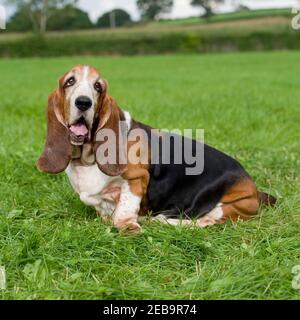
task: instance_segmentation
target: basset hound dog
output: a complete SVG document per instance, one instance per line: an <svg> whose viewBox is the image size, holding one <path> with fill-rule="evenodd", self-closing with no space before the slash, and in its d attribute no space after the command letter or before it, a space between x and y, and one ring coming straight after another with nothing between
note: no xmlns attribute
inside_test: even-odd
<svg viewBox="0 0 300 320"><path fill-rule="evenodd" d="M175 139L170 139L168 154L170 162L163 162L165 151L157 152L153 151L151 140L157 140L160 147L168 135L134 120L128 111L123 111L108 93L108 84L94 67L86 65L77 65L59 79L59 88L51 93L48 100L47 119L47 135L44 150L37 163L38 169L43 172L52 173L66 172L72 186L79 195L81 201L89 206L93 206L103 219L112 221L116 228L130 232L138 232L142 229L138 221L147 214L154 219L165 223L191 225L202 227L223 223L227 220L249 219L257 213L260 204L274 205L276 200L273 196L258 191L254 182L241 165L231 157L201 142L181 136L177 136L192 154L199 146L203 153L203 167L200 174L188 175L187 170L192 165L182 157L183 148L175 144ZM139 129L147 134L135 140L125 141L127 136ZM112 161L107 157L111 146L114 156ZM110 132L114 133L113 143L107 138ZM152 162L154 153L158 154L156 161ZM120 131L120 123L124 124Z"/></svg>

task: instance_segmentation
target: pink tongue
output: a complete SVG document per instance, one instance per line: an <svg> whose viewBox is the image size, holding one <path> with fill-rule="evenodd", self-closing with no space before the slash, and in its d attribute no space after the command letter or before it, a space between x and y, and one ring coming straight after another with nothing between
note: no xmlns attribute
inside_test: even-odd
<svg viewBox="0 0 300 320"><path fill-rule="evenodd" d="M88 132L88 130L85 124L81 123L73 125L70 127L70 131L76 135L77 136L85 136Z"/></svg>

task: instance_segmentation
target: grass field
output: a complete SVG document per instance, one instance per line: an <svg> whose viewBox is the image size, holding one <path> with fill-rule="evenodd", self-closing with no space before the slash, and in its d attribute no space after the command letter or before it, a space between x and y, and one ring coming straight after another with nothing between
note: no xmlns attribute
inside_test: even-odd
<svg viewBox="0 0 300 320"><path fill-rule="evenodd" d="M99 36L106 38L116 37L117 38L124 38L139 37L147 35L157 35L157 33L200 32L203 34L212 34L241 33L241 34L258 31L270 31L274 32L287 31L290 29L290 22L294 14L291 13L291 9L267 9L265 10L241 11L230 13L218 14L213 16L208 20L204 18L194 17L182 19L153 21L151 22L142 22L119 28L108 29L101 29L97 28L84 30L63 31L51 31L47 33L47 37L62 38L60 37ZM7 30L0 30L0 41L10 42L33 35L29 32L22 33L18 32L10 32L9 25Z"/></svg>
<svg viewBox="0 0 300 320"><path fill-rule="evenodd" d="M215 30L219 23L223 23L222 28L226 27L225 23L235 22L242 20L246 21L250 24L249 29L253 28L255 25L255 21L251 23L250 20L264 20L266 29L269 23L265 21L274 20L273 26L282 26L284 20L280 20L275 18L286 18L290 20L293 15L290 8L285 8L283 9L245 10L229 13L215 14L208 20L202 17L194 17L170 20L164 20L145 22L132 23L131 25L120 28L106 29L98 28L86 30L59 32L49 32L49 35L57 36L85 34L91 34L100 33L104 35L108 34L112 35L121 33L122 34L129 34L143 32L141 33L171 31L182 31L194 29L207 30ZM14 39L26 35L26 33L10 33L9 26L7 31L0 30L0 40ZM232 31L236 31L235 27L231 27Z"/></svg>
<svg viewBox="0 0 300 320"><path fill-rule="evenodd" d="M115 55L119 56L165 54L186 54L228 52L238 52L282 50L300 50L299 32L292 29L291 22L294 16L290 9L274 9L270 10L243 11L216 15L210 18L209 23L206 19L197 17L184 19L136 23L122 28L106 29L95 28L86 30L56 31L47 32L44 36L39 36L30 32L20 33L10 32L9 23L7 30L0 30L0 57L12 57L16 58L33 57L60 57L76 55L89 56L110 56Z"/></svg>
<svg viewBox="0 0 300 320"><path fill-rule="evenodd" d="M287 32L291 32L290 24L293 16L290 14L289 16L285 15L278 15L263 17L259 16L255 17L246 17L243 19L213 20L209 23L202 21L198 18L194 18L183 22L179 20L154 22L146 24L140 24L129 27L125 27L112 29L95 29L64 31L50 31L46 34L46 38L52 38L57 39L68 37L79 37L83 36L88 37L97 37L105 39L113 37L117 39L121 38L130 38L179 33L199 32L205 35L234 34L247 34L253 32L269 32L276 33L285 31ZM22 33L18 32L9 32L0 30L0 42L12 42L26 38L32 37L32 32L27 32Z"/></svg>
<svg viewBox="0 0 300 320"><path fill-rule="evenodd" d="M211 23L220 22L224 22L238 20L252 19L272 17L281 16L290 16L292 8L281 8L279 9L273 9L243 10L234 12L226 13L222 13L216 14L210 17L208 21L205 17L198 18L200 17L193 17L180 19L168 20L161 20L157 22L152 22L148 24L152 26L157 25L186 25L197 24L201 23L206 24L207 22Z"/></svg>
<svg viewBox="0 0 300 320"><path fill-rule="evenodd" d="M0 298L6 299L240 299L300 299L300 291L292 288L292 268L300 263L300 183L299 179L300 167L300 64L300 52L178 56L157 56L126 58L78 57L79 58L0 60L0 103L1 120L0 133L0 266L6 266L7 289L0 291ZM228 223L204 229L191 229L146 223L143 234L133 237L120 236L115 229L101 223L94 210L83 205L70 187L65 175L52 176L39 173L35 167L35 162L42 150L45 134L45 103L49 92L55 88L57 77L77 62L94 64L110 82L110 91L122 107L130 111L134 117L153 126L165 128L204 128L206 142L236 157L252 175L260 188L278 197L277 208L261 210L260 215L249 222Z"/></svg>

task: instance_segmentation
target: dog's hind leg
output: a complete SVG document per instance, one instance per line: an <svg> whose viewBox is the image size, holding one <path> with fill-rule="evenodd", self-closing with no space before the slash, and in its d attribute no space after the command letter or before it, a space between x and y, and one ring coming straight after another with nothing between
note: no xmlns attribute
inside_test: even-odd
<svg viewBox="0 0 300 320"><path fill-rule="evenodd" d="M222 197L221 201L216 208L203 217L202 217L197 220L197 224L202 227L209 225L216 224L220 224L224 222L229 219L233 221L242 220L247 220L253 217L257 213L259 206L259 200L257 190L255 185L251 179L247 178L240 181L230 188L228 192Z"/></svg>

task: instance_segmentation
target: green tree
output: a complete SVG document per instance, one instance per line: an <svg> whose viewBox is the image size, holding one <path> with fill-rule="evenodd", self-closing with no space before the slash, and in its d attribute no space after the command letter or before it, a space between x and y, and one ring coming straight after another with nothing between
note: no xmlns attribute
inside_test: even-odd
<svg viewBox="0 0 300 320"><path fill-rule="evenodd" d="M125 25L131 22L131 18L129 14L125 11L121 9L115 9L113 10L105 13L100 17L99 18L96 24L97 26L101 28L118 27Z"/></svg>
<svg viewBox="0 0 300 320"><path fill-rule="evenodd" d="M31 31L32 29L37 30L37 26L35 24L36 19L35 16L32 20L33 13L32 12L30 17L26 9L22 7L17 10L14 15L10 18L8 23L7 24L7 29L10 31L18 31L16 32L23 31Z"/></svg>
<svg viewBox="0 0 300 320"><path fill-rule="evenodd" d="M170 12L172 8L173 4L173 0L137 0L137 5L143 19L152 20L156 19L159 15L159 14L164 13Z"/></svg>
<svg viewBox="0 0 300 320"><path fill-rule="evenodd" d="M34 31L42 33L46 32L47 27L47 23L49 18L55 9L60 8L68 4L73 4L77 2L77 0L6 0L6 3L9 5L15 6L17 12L22 12L22 17L27 16L31 23L32 29Z"/></svg>
<svg viewBox="0 0 300 320"><path fill-rule="evenodd" d="M87 13L78 8L71 5L66 5L65 7L58 9L54 9L48 20L48 30L71 30L86 29L94 27Z"/></svg>
<svg viewBox="0 0 300 320"><path fill-rule="evenodd" d="M191 5L195 6L199 6L203 8L205 12L204 15L204 17L209 18L212 14L213 16L213 5L215 4L224 2L224 0L191 0Z"/></svg>

